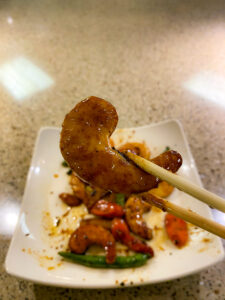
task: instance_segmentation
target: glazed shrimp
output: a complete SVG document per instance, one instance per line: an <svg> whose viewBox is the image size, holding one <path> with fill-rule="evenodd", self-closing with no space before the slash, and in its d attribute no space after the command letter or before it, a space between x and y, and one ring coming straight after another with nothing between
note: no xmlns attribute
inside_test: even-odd
<svg viewBox="0 0 225 300"><path fill-rule="evenodd" d="M117 151L111 147L109 139L116 127L118 120L118 116L116 110L112 104L102 99L95 97L90 97L85 100L77 104L65 117L62 127L60 143L61 153L74 172L83 180L95 186L118 193L122 193L127 194L147 191L157 185L159 181L156 177L145 172L136 166ZM162 167L175 173L182 164L182 159L180 154L174 151L167 151L151 161Z"/></svg>
<svg viewBox="0 0 225 300"><path fill-rule="evenodd" d="M88 225L83 225L81 226L77 229L75 231L71 236L69 242L69 247L73 253L81 254L84 253L90 246L96 244L101 246L105 249L106 253L106 262L108 263L112 263L115 261L116 255L115 240L112 234L106 229L101 226L90 224L86 224Z"/></svg>
<svg viewBox="0 0 225 300"><path fill-rule="evenodd" d="M145 239L150 240L152 237L152 229L148 227L142 216L146 212L150 211L151 207L151 205L142 200L139 196L131 195L128 199L125 205L125 218L128 225L131 231L136 234Z"/></svg>

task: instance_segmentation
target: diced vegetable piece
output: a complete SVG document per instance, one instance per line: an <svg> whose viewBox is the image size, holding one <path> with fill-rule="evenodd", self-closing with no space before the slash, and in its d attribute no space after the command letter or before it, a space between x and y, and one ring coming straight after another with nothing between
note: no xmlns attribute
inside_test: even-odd
<svg viewBox="0 0 225 300"><path fill-rule="evenodd" d="M183 220L179 218L168 213L167 213L165 217L165 225L166 231L170 240L173 242L176 247L180 248L186 245L188 241L188 230L187 223Z"/></svg>
<svg viewBox="0 0 225 300"><path fill-rule="evenodd" d="M125 204L125 195L123 194L118 193L117 195L116 193L116 200L115 198L116 203L122 206L126 205Z"/></svg>
<svg viewBox="0 0 225 300"><path fill-rule="evenodd" d="M131 268L138 267L144 265L147 261L149 257L147 254L140 254L140 253L130 256L117 256L115 262L111 264L106 263L106 257L104 256L88 255L84 255L76 254L69 252L59 252L58 254L66 259L79 264L94 268L114 268L118 269L127 268Z"/></svg>

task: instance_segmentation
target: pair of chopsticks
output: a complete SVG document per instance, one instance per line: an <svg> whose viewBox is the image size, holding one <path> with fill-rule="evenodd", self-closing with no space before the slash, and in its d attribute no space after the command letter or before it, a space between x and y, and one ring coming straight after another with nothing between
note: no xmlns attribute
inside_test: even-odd
<svg viewBox="0 0 225 300"><path fill-rule="evenodd" d="M148 173L158 178L167 182L180 190L221 211L225 213L225 200L222 198L192 183L180 176L172 173L147 160L128 151L124 154L135 163L135 164ZM151 204L180 218L220 237L225 239L225 226L222 225L214 221L201 216L190 209L185 209L177 205L163 199L159 198L147 193L144 193L142 199Z"/></svg>

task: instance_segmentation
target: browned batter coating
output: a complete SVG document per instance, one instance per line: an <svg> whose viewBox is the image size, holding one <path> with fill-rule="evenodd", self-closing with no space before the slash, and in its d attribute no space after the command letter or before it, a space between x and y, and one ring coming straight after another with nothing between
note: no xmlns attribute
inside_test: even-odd
<svg viewBox="0 0 225 300"><path fill-rule="evenodd" d="M80 226L87 225L96 225L101 226L109 230L111 230L112 222L112 220L108 220L100 218L92 218L90 219L82 219L80 222Z"/></svg>
<svg viewBox="0 0 225 300"><path fill-rule="evenodd" d="M151 205L142 200L141 199L140 197L133 195L128 198L128 199L125 205L125 215L126 221L131 231L136 234L145 239L150 240L152 237L152 231L147 225L142 216L146 212L150 211L151 207Z"/></svg>
<svg viewBox="0 0 225 300"><path fill-rule="evenodd" d="M102 99L92 96L76 105L66 116L62 126L60 145L61 151L64 158L79 177L95 186L118 193L123 193L128 194L146 191L156 186L159 180L153 176L145 172L126 159L117 151L111 148L109 141L111 135L115 129L118 121L118 116L116 110L112 104ZM182 161L181 155L174 151L168 151L152 161L163 167L174 172L178 170L181 165Z"/></svg>
<svg viewBox="0 0 225 300"><path fill-rule="evenodd" d="M142 143L133 142L129 142L119 147L118 150L121 152L126 152L124 151L128 150L133 153L142 157L149 160L150 158L150 151L147 146L146 146L144 142Z"/></svg>
<svg viewBox="0 0 225 300"><path fill-rule="evenodd" d="M76 176L74 172L73 172L70 178L70 184L74 193L74 195L82 201L86 206L89 210L90 210L93 205L100 199L107 194L107 191L104 190L99 188L94 188L90 186L87 185L83 182Z"/></svg>
<svg viewBox="0 0 225 300"><path fill-rule="evenodd" d="M66 193L61 193L59 196L59 197L63 202L69 206L73 207L74 206L79 206L81 204L81 200L79 198L72 194Z"/></svg>
<svg viewBox="0 0 225 300"><path fill-rule="evenodd" d="M79 254L85 253L86 250L92 245L99 245L103 247L105 249L106 253L106 262L108 263L112 263L115 261L116 255L115 240L112 234L106 229L100 226L91 224L86 224L88 225L83 225L81 226L77 229L75 231L71 236L69 242L69 246L72 252Z"/></svg>

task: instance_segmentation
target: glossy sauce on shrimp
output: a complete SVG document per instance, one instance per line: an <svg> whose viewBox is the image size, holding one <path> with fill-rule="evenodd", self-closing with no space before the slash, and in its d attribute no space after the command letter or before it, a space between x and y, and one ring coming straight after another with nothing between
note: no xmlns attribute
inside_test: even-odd
<svg viewBox="0 0 225 300"><path fill-rule="evenodd" d="M102 99L95 97L90 97L76 105L65 117L62 127L60 143L61 152L64 158L79 177L95 186L118 193L123 193L128 194L146 191L156 186L159 181L156 177L146 173L124 157L116 150L111 147L109 139L116 127L118 120L118 116L116 110L112 104ZM152 161L166 169L176 172L179 168L182 162L181 155L174 151L168 151Z"/></svg>

